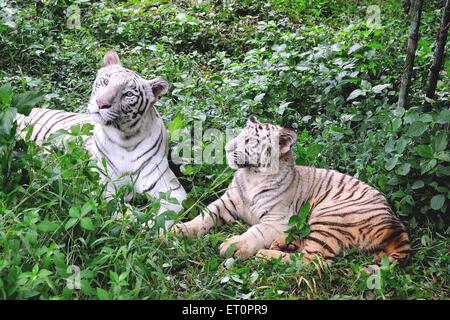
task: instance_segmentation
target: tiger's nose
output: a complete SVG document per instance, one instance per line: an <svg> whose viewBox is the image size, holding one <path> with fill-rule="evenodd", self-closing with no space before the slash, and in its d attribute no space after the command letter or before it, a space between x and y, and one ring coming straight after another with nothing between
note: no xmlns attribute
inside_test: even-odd
<svg viewBox="0 0 450 320"><path fill-rule="evenodd" d="M96 103L99 109L107 109L111 107L111 104L107 101L106 100L101 98L97 98L96 101Z"/></svg>

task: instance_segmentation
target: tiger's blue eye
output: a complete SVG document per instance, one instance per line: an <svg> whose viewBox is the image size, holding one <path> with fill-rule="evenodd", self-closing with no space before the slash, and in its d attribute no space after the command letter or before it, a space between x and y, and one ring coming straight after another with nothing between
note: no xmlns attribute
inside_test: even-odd
<svg viewBox="0 0 450 320"><path fill-rule="evenodd" d="M123 95L127 97L132 97L133 95L134 94L130 91L127 92Z"/></svg>
<svg viewBox="0 0 450 320"><path fill-rule="evenodd" d="M104 79L103 82L104 85L108 85L109 81L108 79Z"/></svg>

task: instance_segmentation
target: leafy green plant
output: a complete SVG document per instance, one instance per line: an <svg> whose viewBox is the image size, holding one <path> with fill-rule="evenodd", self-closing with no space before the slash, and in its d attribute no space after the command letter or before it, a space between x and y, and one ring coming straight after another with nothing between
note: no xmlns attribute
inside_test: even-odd
<svg viewBox="0 0 450 320"><path fill-rule="evenodd" d="M292 242L295 239L305 239L310 233L310 228L308 224L308 220L311 207L309 202L304 202L300 208L298 214L291 217L288 222L289 228L287 232L288 235L286 241L288 243Z"/></svg>
<svg viewBox="0 0 450 320"><path fill-rule="evenodd" d="M25 115L29 114L33 106L42 100L42 93L36 92L29 92L18 94L14 94L10 83L0 87L0 164L1 178L0 176L1 191L8 192L14 188L17 184L26 182L28 167L30 164L31 160L27 154L27 144L21 139L16 137L16 131L17 127L15 119L18 112Z"/></svg>

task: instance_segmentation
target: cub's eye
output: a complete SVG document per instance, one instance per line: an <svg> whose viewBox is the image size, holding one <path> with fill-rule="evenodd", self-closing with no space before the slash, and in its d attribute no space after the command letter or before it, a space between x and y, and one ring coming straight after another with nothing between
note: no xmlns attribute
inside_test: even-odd
<svg viewBox="0 0 450 320"><path fill-rule="evenodd" d="M130 91L129 91L125 93L124 96L129 97L131 97L135 95Z"/></svg>
<svg viewBox="0 0 450 320"><path fill-rule="evenodd" d="M108 85L109 81L108 79L104 79L103 82L104 85Z"/></svg>

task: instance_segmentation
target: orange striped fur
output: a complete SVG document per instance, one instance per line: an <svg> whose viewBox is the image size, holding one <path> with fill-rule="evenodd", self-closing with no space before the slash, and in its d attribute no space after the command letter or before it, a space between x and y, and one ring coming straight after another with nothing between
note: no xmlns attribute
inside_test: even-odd
<svg viewBox="0 0 450 320"><path fill-rule="evenodd" d="M292 130L269 124L260 123L252 116L240 135L226 145L228 163L230 167L237 170L231 183L224 195L209 205L203 214L186 223L177 224L175 229L177 234L189 237L195 237L205 234L213 227L241 220L252 226L242 235L233 236L221 245L220 252L223 256L231 251L236 256L244 258L257 254L266 258L279 257L286 261L291 259L289 251L302 252L305 259L310 259L316 255L321 255L326 259L332 259L345 248L354 246L373 252L379 257L386 255L391 260L406 260L410 251L409 239L404 227L389 205L383 194L356 178L335 171L295 165L293 153L290 149L297 139L296 133ZM297 240L290 244L285 243L289 218L297 214L301 205L307 201L311 204L311 209L308 222L311 231L305 240ZM274 153L279 161L278 169L274 172L267 170L273 160ZM275 135L279 150L275 151L270 141ZM241 141L245 141L244 148L239 145Z"/></svg>

